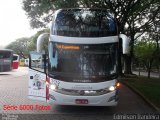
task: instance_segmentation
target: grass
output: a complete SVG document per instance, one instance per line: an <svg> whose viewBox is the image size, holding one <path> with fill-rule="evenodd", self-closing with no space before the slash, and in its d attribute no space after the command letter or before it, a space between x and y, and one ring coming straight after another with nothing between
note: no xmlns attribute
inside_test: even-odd
<svg viewBox="0 0 160 120"><path fill-rule="evenodd" d="M155 78L151 78L149 79L146 77L138 77L136 78L131 78L123 80L123 81L127 83L131 86L138 90L140 92L147 98L155 105L159 108L160 108L160 79Z"/></svg>

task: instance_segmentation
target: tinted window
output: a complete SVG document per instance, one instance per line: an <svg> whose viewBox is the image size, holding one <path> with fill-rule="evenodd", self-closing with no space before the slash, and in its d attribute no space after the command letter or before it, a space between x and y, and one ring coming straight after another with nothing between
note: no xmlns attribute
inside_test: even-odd
<svg viewBox="0 0 160 120"><path fill-rule="evenodd" d="M13 60L18 60L18 56L13 56Z"/></svg>
<svg viewBox="0 0 160 120"><path fill-rule="evenodd" d="M40 53L34 52L30 52L30 66L29 67L35 70L39 71L44 72L44 58L42 54Z"/></svg>
<svg viewBox="0 0 160 120"><path fill-rule="evenodd" d="M55 35L65 36L76 37L101 37L117 35L117 32L116 23L114 19L110 13L106 10L97 9L68 9L66 10L62 10L56 14L53 22L52 29L52 34Z"/></svg>
<svg viewBox="0 0 160 120"><path fill-rule="evenodd" d="M113 76L117 75L117 44L115 43L108 44L92 45L82 45L62 44L54 43L50 45L49 64L49 73L53 75L58 75L56 79L64 80L67 81L67 76L68 77L70 77L68 80L73 81L77 81L81 79L85 79L90 80L95 79L91 82L100 81L104 81L106 80L108 76Z"/></svg>
<svg viewBox="0 0 160 120"><path fill-rule="evenodd" d="M12 58L11 57L11 55L12 53L8 51L0 51L0 59Z"/></svg>

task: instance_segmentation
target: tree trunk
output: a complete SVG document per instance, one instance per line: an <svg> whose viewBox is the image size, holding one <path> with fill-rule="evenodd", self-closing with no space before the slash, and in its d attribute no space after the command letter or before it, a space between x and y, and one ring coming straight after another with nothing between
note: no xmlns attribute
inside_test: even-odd
<svg viewBox="0 0 160 120"><path fill-rule="evenodd" d="M132 74L131 68L132 60L130 59L132 59L130 55L128 56L129 55L124 55L124 73L127 74Z"/></svg>
<svg viewBox="0 0 160 120"><path fill-rule="evenodd" d="M152 66L153 58L150 60L149 59L148 66L148 78L150 78L150 74Z"/></svg>
<svg viewBox="0 0 160 120"><path fill-rule="evenodd" d="M131 71L132 66L131 68L132 64L133 51L134 45L134 35L131 35L131 39L130 43L131 41L130 46L131 44L130 49L130 55L124 55L124 73L127 74L132 74L132 69Z"/></svg>
<svg viewBox="0 0 160 120"><path fill-rule="evenodd" d="M150 66L151 66L149 61L148 66L148 78L150 78L150 70L151 70Z"/></svg>
<svg viewBox="0 0 160 120"><path fill-rule="evenodd" d="M139 75L140 77L140 62L138 63L139 65L139 69L138 67Z"/></svg>
<svg viewBox="0 0 160 120"><path fill-rule="evenodd" d="M159 79L160 77L160 64L158 69L159 73Z"/></svg>

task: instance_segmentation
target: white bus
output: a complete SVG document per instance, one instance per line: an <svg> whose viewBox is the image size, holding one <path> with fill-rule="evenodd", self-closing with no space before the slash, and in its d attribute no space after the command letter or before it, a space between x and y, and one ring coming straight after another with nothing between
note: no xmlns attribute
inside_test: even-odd
<svg viewBox="0 0 160 120"><path fill-rule="evenodd" d="M50 37L48 47L48 55L44 53L42 49L42 45L45 38L47 34L40 35L37 41L37 52L30 52L29 79L29 98L34 99L42 100L46 100L51 103L61 105L75 105L98 106L113 106L117 105L118 99L117 76L118 78L118 55L120 46L124 49L122 50L123 54L129 54L129 41L126 36L122 34L118 34L117 25L114 16L108 10L102 9L79 8L71 9L61 9L56 11L53 18L52 26L50 32ZM42 67L36 68L34 64L33 66L31 61L36 58L42 59ZM122 45L120 45L120 38L122 39Z"/></svg>

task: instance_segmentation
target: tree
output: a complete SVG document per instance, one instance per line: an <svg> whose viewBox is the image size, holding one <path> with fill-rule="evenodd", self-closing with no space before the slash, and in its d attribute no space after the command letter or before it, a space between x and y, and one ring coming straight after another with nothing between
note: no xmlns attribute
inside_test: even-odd
<svg viewBox="0 0 160 120"><path fill-rule="evenodd" d="M78 7L78 0L24 0L23 3L23 8L26 12L27 15L30 20L30 24L32 28L37 28L46 27L51 20L52 20L52 16L55 10L55 9L59 8L68 7Z"/></svg>
<svg viewBox="0 0 160 120"><path fill-rule="evenodd" d="M28 41L29 42L28 47L29 51L35 51L36 49L37 39L40 34L45 33L49 33L49 29L44 29L39 31L35 34L36 35L31 36ZM48 38L45 39L43 46L42 46L45 51L47 52L48 50L48 45L49 35Z"/></svg>
<svg viewBox="0 0 160 120"><path fill-rule="evenodd" d="M133 55L134 45L135 39L142 34L148 30L153 24L153 22L157 19L155 19L160 11L160 4L159 0L49 0L45 1L41 0L24 0L23 3L23 8L26 12L29 18L30 18L31 26L34 28L38 28L44 26L51 21L51 17L55 9L61 8L65 8L69 7L71 8L80 6L94 8L103 8L110 9L114 13L117 20L118 28L119 33L124 33L128 34L129 37L130 35L131 43L131 54L128 56L124 56L125 60L125 67L124 72L128 74L132 73L131 70L131 64ZM122 71L122 68L120 68L120 71Z"/></svg>
<svg viewBox="0 0 160 120"><path fill-rule="evenodd" d="M17 41L12 42L7 46L6 47L7 49L11 49L15 52L14 53L18 54L22 57L24 57L24 58L28 56L29 49L28 48L28 39L30 38L20 38L16 40Z"/></svg>
<svg viewBox="0 0 160 120"><path fill-rule="evenodd" d="M149 41L149 40L143 38L142 40L136 43L135 48L135 58L137 58L139 63L143 63L143 64L147 69L148 74L148 78L150 78L150 74L153 63L153 62L157 62L159 64L157 61L158 60L160 55L160 51L157 51L156 47L156 43L152 40Z"/></svg>
<svg viewBox="0 0 160 120"><path fill-rule="evenodd" d="M160 21L159 23L160 19L159 17L159 21L155 21L153 25L148 32L149 37L154 40L155 40L156 44L156 47L158 51L159 49L160 45L159 47L160 39ZM160 14L159 12L159 16L160 18Z"/></svg>

